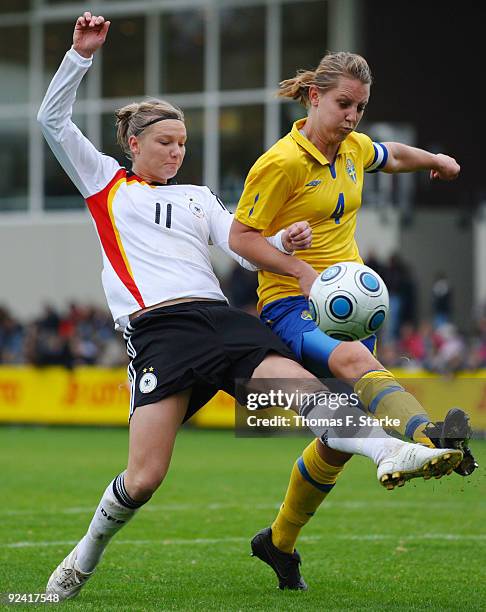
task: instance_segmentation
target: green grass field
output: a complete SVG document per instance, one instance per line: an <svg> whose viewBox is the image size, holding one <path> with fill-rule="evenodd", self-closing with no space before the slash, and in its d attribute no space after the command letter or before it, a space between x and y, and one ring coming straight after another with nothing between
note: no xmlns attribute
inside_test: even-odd
<svg viewBox="0 0 486 612"><path fill-rule="evenodd" d="M272 570L249 554L249 540L256 531L270 524L285 491L291 466L307 441L303 439L240 439L230 433L187 430L179 435L169 476L148 505L117 535L108 548L99 570L77 599L65 604L66 609L95 610L399 610L486 610L486 441L473 441L473 447L482 467L466 481L455 474L440 481L416 481L389 493L377 484L374 465L359 456L352 460L335 489L302 534L298 547L303 559L302 572L310 587L307 592L278 591ZM49 574L83 534L105 485L125 466L127 439L126 429L0 428L0 446L2 506L0 526L0 592L42 593Z"/></svg>

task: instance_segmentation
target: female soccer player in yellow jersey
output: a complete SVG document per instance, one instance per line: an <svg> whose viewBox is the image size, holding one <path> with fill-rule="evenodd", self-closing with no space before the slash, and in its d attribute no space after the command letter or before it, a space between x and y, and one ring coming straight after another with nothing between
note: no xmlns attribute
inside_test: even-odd
<svg viewBox="0 0 486 612"><path fill-rule="evenodd" d="M259 265L258 308L262 318L287 344L308 370L321 377L331 376L353 382L365 409L377 417L398 417L401 423L400 433L416 441L433 446L444 446L445 430L459 423L463 431L455 442L465 450L464 462L455 470L464 475L470 474L476 465L467 446L468 418L462 411L455 409L447 415L444 424L432 424L424 409L374 357L375 337L353 342L335 340L319 330L309 315L307 299L311 285L319 272L341 261L362 262L355 239L356 218L361 202L364 173L379 171L393 173L429 170L431 179L454 180L461 170L455 159L443 154L435 154L396 142L375 143L366 134L355 132L369 100L372 77L368 64L363 57L351 52L326 53L315 71L299 71L296 76L280 84L279 96L300 101L308 110L308 116L293 125L292 130L259 158L249 172L230 233L230 246L236 252ZM334 484L344 464L352 456L337 452L325 454L319 440L314 440L295 464L284 503L271 529L263 530L252 541L253 552L280 573L280 585L289 586L290 582L281 581L281 567L285 565L285 553L290 558L300 528L307 522ZM308 219L313 231L312 247L289 258L270 248L264 238L300 219ZM294 588L301 588L302 581L293 580Z"/></svg>

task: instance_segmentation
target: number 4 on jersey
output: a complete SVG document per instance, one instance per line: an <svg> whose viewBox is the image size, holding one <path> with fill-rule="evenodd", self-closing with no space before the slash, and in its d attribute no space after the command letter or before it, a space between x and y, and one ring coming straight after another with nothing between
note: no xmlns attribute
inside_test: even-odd
<svg viewBox="0 0 486 612"><path fill-rule="evenodd" d="M331 214L330 218L331 218L335 219L335 223L339 225L341 217L344 215L345 202L344 199L344 194L341 192L339 195L337 204L335 209L333 213Z"/></svg>

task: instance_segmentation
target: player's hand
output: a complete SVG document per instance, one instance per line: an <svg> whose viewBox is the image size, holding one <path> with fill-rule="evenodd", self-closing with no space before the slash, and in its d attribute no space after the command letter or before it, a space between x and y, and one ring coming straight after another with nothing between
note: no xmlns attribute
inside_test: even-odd
<svg viewBox="0 0 486 612"><path fill-rule="evenodd" d="M88 10L84 14L77 19L73 35L73 49L83 57L89 58L104 44L111 21L105 21L104 16L98 16L92 15Z"/></svg>
<svg viewBox="0 0 486 612"><path fill-rule="evenodd" d="M286 229L282 235L282 242L285 249L290 252L296 250L301 250L308 249L312 243L312 229L307 221L303 221L294 223Z"/></svg>
<svg viewBox="0 0 486 612"><path fill-rule="evenodd" d="M300 269L298 274L296 277L299 283L300 288L303 295L307 298L309 297L311 287L318 275L314 268L305 262L301 261Z"/></svg>
<svg viewBox="0 0 486 612"><path fill-rule="evenodd" d="M438 179L448 181L453 180L457 178L460 172L460 166L455 159L449 156L442 154L436 154L437 162L437 167L431 170L430 175L430 180L436 180Z"/></svg>

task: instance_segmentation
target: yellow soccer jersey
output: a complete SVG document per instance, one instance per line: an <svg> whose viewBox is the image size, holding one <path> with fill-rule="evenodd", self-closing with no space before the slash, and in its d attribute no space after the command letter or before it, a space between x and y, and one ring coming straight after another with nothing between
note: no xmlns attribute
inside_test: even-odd
<svg viewBox="0 0 486 612"><path fill-rule="evenodd" d="M377 171L385 165L388 155L386 147L379 143L375 143L365 134L352 132L341 144L333 164L299 131L307 119L301 119L294 124L291 132L281 139L260 157L250 170L234 217L243 224L262 231L263 235L269 236L297 221L307 220L312 228L313 236L311 249L296 252L295 256L307 262L318 272L340 261L353 261L362 262L355 239L356 216L361 203L364 172ZM258 309L277 299L301 294L297 279L264 271L259 271Z"/></svg>

